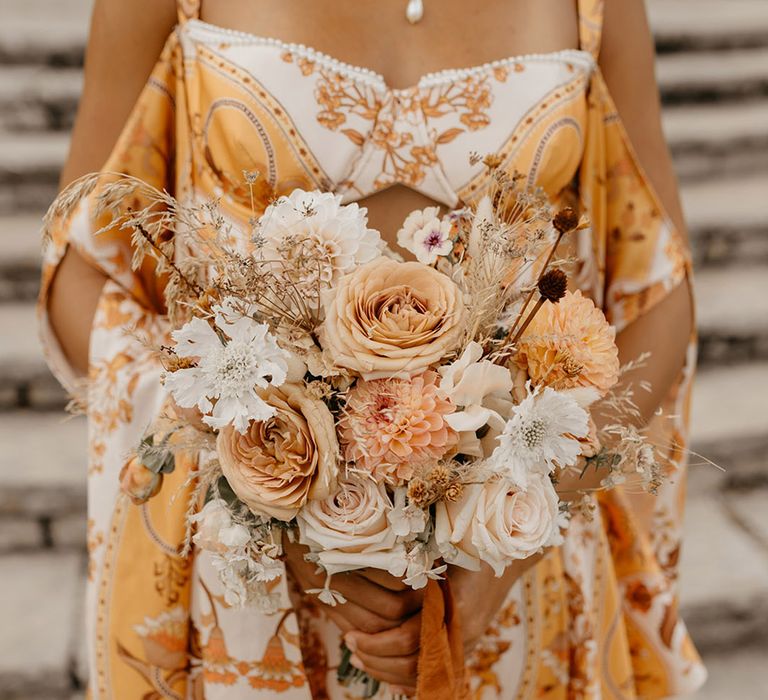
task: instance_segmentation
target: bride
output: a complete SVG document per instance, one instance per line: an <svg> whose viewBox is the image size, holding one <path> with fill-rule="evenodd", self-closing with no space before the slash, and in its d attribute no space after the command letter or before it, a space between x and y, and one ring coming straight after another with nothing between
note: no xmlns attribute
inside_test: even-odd
<svg viewBox="0 0 768 700"><path fill-rule="evenodd" d="M572 260L573 276L615 324L622 361L650 353L649 361L633 375L639 409L671 477L654 498L616 490L592 498L593 512L575 515L564 545L508 569L504 576L449 569L466 648L468 694L475 698L622 699L671 697L697 689L705 674L677 611L676 571L684 495L686 408L693 368L689 256L674 174L661 130L652 41L641 0L423 0L380 1L298 0L96 0L87 55L85 87L61 184L100 169L133 174L187 202L219 197L222 214L242 228L271 201L295 188L332 190L367 207L370 224L392 243L408 211L429 206L472 205L484 188L486 172L469 162L469 153L497 154L506 170L522 172L556 203L578 203L593 225L557 252ZM416 684L421 597L389 576L358 571L333 580L348 603L331 608L304 593L323 583L298 546L288 548L284 573L275 585L292 601L278 616L228 607L206 554L180 555L185 519L184 478L194 464L179 464L154 500L137 507L118 494L126 453L163 406L159 363L125 326L162 342L168 329L161 302L163 281L148 263L132 273L130 230L91 235L104 223L95 208L96 190L69 217L57 219L45 255L40 314L49 363L72 392L88 377L89 455L89 580L87 618L91 698L356 698L335 679L341 640L354 652L352 663L383 682L378 697L411 693ZM560 483L563 495L598 483ZM246 186L243 172L259 174L254 187Z"/></svg>

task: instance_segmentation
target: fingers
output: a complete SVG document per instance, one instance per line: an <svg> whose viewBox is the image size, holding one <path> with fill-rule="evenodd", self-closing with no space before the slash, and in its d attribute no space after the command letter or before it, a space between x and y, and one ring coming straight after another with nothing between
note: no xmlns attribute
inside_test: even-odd
<svg viewBox="0 0 768 700"><path fill-rule="evenodd" d="M380 586L389 590L396 591L412 590L408 585L404 583L402 579L394 577L387 572L381 570L368 568L370 569L363 569L356 573L360 576L367 579Z"/></svg>
<svg viewBox="0 0 768 700"><path fill-rule="evenodd" d="M401 657L410 655L418 652L420 643L421 621L421 615L417 614L407 619L402 625L374 634L368 634L361 631L351 631L345 634L345 641L350 649L354 652L359 652L368 656L383 657Z"/></svg>
<svg viewBox="0 0 768 700"><path fill-rule="evenodd" d="M351 662L354 666L364 671L373 678L392 685L410 688L416 686L418 653L403 657L378 657L368 655L358 650L352 657Z"/></svg>
<svg viewBox="0 0 768 700"><path fill-rule="evenodd" d="M415 591L404 584L399 589L394 589L398 581L384 572L366 572L366 576L356 572L351 572L347 574L338 574L331 580L331 587L343 595L347 601L373 613L378 617L398 623L420 609L423 601L423 591ZM325 575L318 572L316 564L306 561L303 556L308 550L303 546L287 542L284 546L286 553L286 562L292 574L303 589L322 588L325 584Z"/></svg>
<svg viewBox="0 0 768 700"><path fill-rule="evenodd" d="M335 621L340 617L347 623L348 629L342 629L343 634L352 629L368 634L374 635L399 626L401 621L387 619L349 600L345 603L332 606L322 605L325 612Z"/></svg>
<svg viewBox="0 0 768 700"><path fill-rule="evenodd" d="M409 587L398 592L383 587L356 573L351 573L346 575L336 576L332 581L332 588L342 593L348 600L356 603L366 609L376 613L382 617L389 620L401 621L420 609L423 601L423 591L415 591Z"/></svg>
<svg viewBox="0 0 768 700"><path fill-rule="evenodd" d="M344 634L344 640L353 653L352 664L360 668L374 678L401 687L400 694L408 695L415 688L419 651L421 624L421 615L417 614L409 618L400 626L374 634L367 634L355 629Z"/></svg>

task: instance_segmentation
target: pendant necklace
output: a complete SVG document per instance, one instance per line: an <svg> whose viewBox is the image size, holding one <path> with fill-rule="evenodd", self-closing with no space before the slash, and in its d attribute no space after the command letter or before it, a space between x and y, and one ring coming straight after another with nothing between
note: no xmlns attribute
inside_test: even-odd
<svg viewBox="0 0 768 700"><path fill-rule="evenodd" d="M412 25L418 22L422 19L424 12L423 0L408 0L406 11L406 18Z"/></svg>

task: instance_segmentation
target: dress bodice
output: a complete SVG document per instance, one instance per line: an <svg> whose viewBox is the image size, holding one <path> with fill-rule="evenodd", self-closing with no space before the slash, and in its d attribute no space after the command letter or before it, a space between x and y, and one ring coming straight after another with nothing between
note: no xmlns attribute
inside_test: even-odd
<svg viewBox="0 0 768 700"><path fill-rule="evenodd" d="M227 191L250 207L250 193L236 186L244 170L257 170L261 176L260 196L270 198L298 187L336 191L348 202L355 201L396 184L407 186L448 207L473 200L484 188L487 173L481 164L470 165L469 153L499 153L507 170L526 173L531 184L540 185L553 197L571 182L582 158L586 115L586 92L595 62L588 51L572 50L512 57L470 68L445 70L423 76L412 88L392 89L380 74L339 61L311 48L214 26L193 18L179 27L185 70L196 74L196 94L189 94L189 108L195 118L192 126L199 188L208 193Z"/></svg>

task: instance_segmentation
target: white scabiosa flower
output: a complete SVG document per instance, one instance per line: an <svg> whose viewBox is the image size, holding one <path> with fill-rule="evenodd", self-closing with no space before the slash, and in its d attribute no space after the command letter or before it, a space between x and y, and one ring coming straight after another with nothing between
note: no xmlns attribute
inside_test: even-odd
<svg viewBox="0 0 768 700"><path fill-rule="evenodd" d="M441 219L439 215L439 207L429 207L424 209L411 212L406 219L402 228L398 231L397 238L398 245L412 253L421 264L432 265L437 261L438 257L448 255L454 246L451 237L452 223L449 217Z"/></svg>
<svg viewBox="0 0 768 700"><path fill-rule="evenodd" d="M513 415L507 422L502 433L498 438L499 444L489 458L488 465L492 470L506 477L519 487L525 490L530 474L550 474L556 466L565 467L574 465L582 449L578 439L588 435L588 414L573 397L556 391L548 387L531 389L529 382L527 396L521 403L513 408Z"/></svg>
<svg viewBox="0 0 768 700"><path fill-rule="evenodd" d="M245 433L251 421L263 421L274 415L275 409L258 395L257 389L265 389L270 385L278 387L285 382L288 370L288 353L279 347L275 338L270 333L266 324L257 322L247 314L233 312L234 305L225 303L222 307L217 307L214 322L220 334L204 319L194 318L171 335L176 343L175 350L179 357L194 360L196 364L166 374L165 386L179 406L186 408L196 407L204 414L203 421L215 429L221 429L231 424L241 433Z"/></svg>
<svg viewBox="0 0 768 700"><path fill-rule="evenodd" d="M341 196L330 193L297 189L268 207L260 219L258 233L263 242L262 255L264 260L280 261L280 265L294 265L301 274L301 283L306 293L316 294L319 286L330 287L341 276L350 272L356 267L380 256L383 246L379 232L367 227L367 210L354 203L343 205Z"/></svg>

